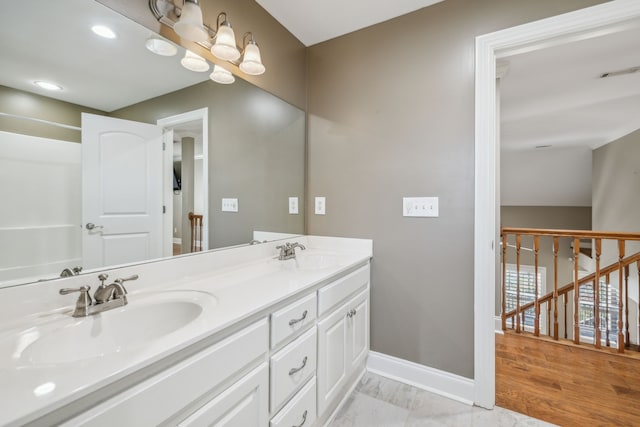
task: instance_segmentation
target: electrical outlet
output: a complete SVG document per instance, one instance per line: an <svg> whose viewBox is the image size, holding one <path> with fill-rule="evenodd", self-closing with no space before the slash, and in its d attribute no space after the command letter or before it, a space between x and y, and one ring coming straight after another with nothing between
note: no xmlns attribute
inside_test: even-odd
<svg viewBox="0 0 640 427"><path fill-rule="evenodd" d="M299 212L298 201L298 197L289 197L289 214L298 214Z"/></svg>
<svg viewBox="0 0 640 427"><path fill-rule="evenodd" d="M439 197L403 197L403 217L439 217Z"/></svg>
<svg viewBox="0 0 640 427"><path fill-rule="evenodd" d="M324 197L315 197L315 214L318 215L325 215L326 211L326 198Z"/></svg>
<svg viewBox="0 0 640 427"><path fill-rule="evenodd" d="M238 199L236 198L223 198L222 201L222 211L225 212L238 212Z"/></svg>

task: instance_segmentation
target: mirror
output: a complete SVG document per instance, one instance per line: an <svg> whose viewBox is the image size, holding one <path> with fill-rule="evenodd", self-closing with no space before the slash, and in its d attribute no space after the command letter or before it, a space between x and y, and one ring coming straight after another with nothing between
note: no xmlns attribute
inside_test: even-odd
<svg viewBox="0 0 640 427"><path fill-rule="evenodd" d="M179 65L186 51L178 46L176 56L161 56L150 52L145 46L148 39L161 37L94 1L70 0L62 3L43 0L13 2L0 18L0 53L4 61L0 73L0 179L5 183L0 189L3 207L0 213L0 287L59 277L63 270L75 275L74 267L82 267L84 272L161 257L222 248L304 233L304 200L305 112L238 78L230 86L210 81L209 74L190 71ZM113 234L106 213L87 218L88 187L87 172L96 171L101 183L98 187L111 196L99 198L102 207L109 206L114 217L128 210L119 206L123 196L138 203L132 188L144 189L137 177L143 177L147 183L162 182L160 200L151 210L160 212L161 230L151 246L144 237L126 244L120 232ZM98 144L101 163L89 165L82 159L90 149L83 141L89 133L80 118L85 113L103 120L134 122L158 127L165 150L160 153L160 165L147 159L145 164L133 159L146 158L129 143L119 139L113 149ZM108 244L112 247L111 255L102 254L97 263L85 263L88 248ZM117 34L113 40L91 33L92 25L108 25ZM189 213L202 216L202 231L192 239ZM51 92L34 85L37 80L58 84L61 90ZM139 244L143 254L124 255L132 244ZM297 213L290 213L290 198L297 198ZM149 164L159 171L160 177L149 178ZM110 152L111 167L102 163ZM140 217L141 208L134 208L134 215Z"/></svg>

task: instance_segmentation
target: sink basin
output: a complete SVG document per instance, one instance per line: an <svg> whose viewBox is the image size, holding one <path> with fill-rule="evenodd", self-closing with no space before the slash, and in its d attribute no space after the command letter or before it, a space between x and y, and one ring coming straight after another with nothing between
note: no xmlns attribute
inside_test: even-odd
<svg viewBox="0 0 640 427"><path fill-rule="evenodd" d="M147 346L197 322L206 310L214 306L218 302L214 296L205 292L191 291L167 291L163 292L129 295L129 305L82 318L73 318L67 315L45 324L24 330L18 333L13 344L12 358L30 365L70 363L109 355Z"/></svg>
<svg viewBox="0 0 640 427"><path fill-rule="evenodd" d="M295 259L284 261L284 267L293 270L316 270L337 267L340 259L336 254L320 253L308 254L302 253L298 253Z"/></svg>

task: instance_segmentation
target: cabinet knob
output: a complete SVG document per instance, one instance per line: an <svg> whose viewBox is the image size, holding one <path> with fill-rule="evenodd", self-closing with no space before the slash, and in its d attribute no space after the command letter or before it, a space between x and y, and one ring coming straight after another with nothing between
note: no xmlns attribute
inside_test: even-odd
<svg viewBox="0 0 640 427"><path fill-rule="evenodd" d="M350 319L351 318L357 314L357 311L355 309L353 309L351 310L347 313L347 315Z"/></svg>

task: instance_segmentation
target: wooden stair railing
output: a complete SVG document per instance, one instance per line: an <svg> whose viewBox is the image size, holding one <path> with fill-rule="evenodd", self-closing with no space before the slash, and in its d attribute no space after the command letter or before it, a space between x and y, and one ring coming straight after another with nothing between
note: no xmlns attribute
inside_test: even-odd
<svg viewBox="0 0 640 427"><path fill-rule="evenodd" d="M190 224L191 237L190 246L190 252L202 251L202 243L203 215L199 214L194 214L193 212L189 212L188 217Z"/></svg>
<svg viewBox="0 0 640 427"><path fill-rule="evenodd" d="M609 315L609 279L612 274L619 273L618 293L617 342L619 352L624 352L624 347L630 345L629 318L629 283L630 265L637 264L640 291L640 253L625 257L626 241L640 241L640 233L625 233L590 231L537 229L503 227L501 231L502 261L502 329L507 330L507 319L511 319L512 326L518 334L522 331L526 310L534 309L534 336L540 336L540 307L547 303L547 315L548 335L553 336L554 340L559 340L559 318L558 300L562 296L564 305L564 337L567 338L567 309L569 298L569 293L573 291L573 342L580 344L580 288L591 283L593 291L594 344L596 348L601 348L600 305L600 278L606 278L607 285L605 289L607 301L605 308L607 320ZM520 296L522 236L530 236L533 241L533 249L527 249L534 253L535 294L533 301L522 304ZM553 265L554 289L543 296L538 297L538 281L540 240L542 236L552 237L553 241ZM558 287L558 258L560 249L559 238L573 238L573 281L562 287ZM506 312L506 293L507 247L514 247L516 251L516 309ZM595 271L580 279L578 261L580 252L580 239L593 239L595 243L590 255L595 256ZM613 240L617 242L617 261L603 268L599 265L602 254L602 240ZM510 234L515 237L515 245L508 244ZM609 330L607 321L606 344L609 347ZM553 312L553 334L551 328L551 316ZM640 310L638 310L638 325L640 325Z"/></svg>

